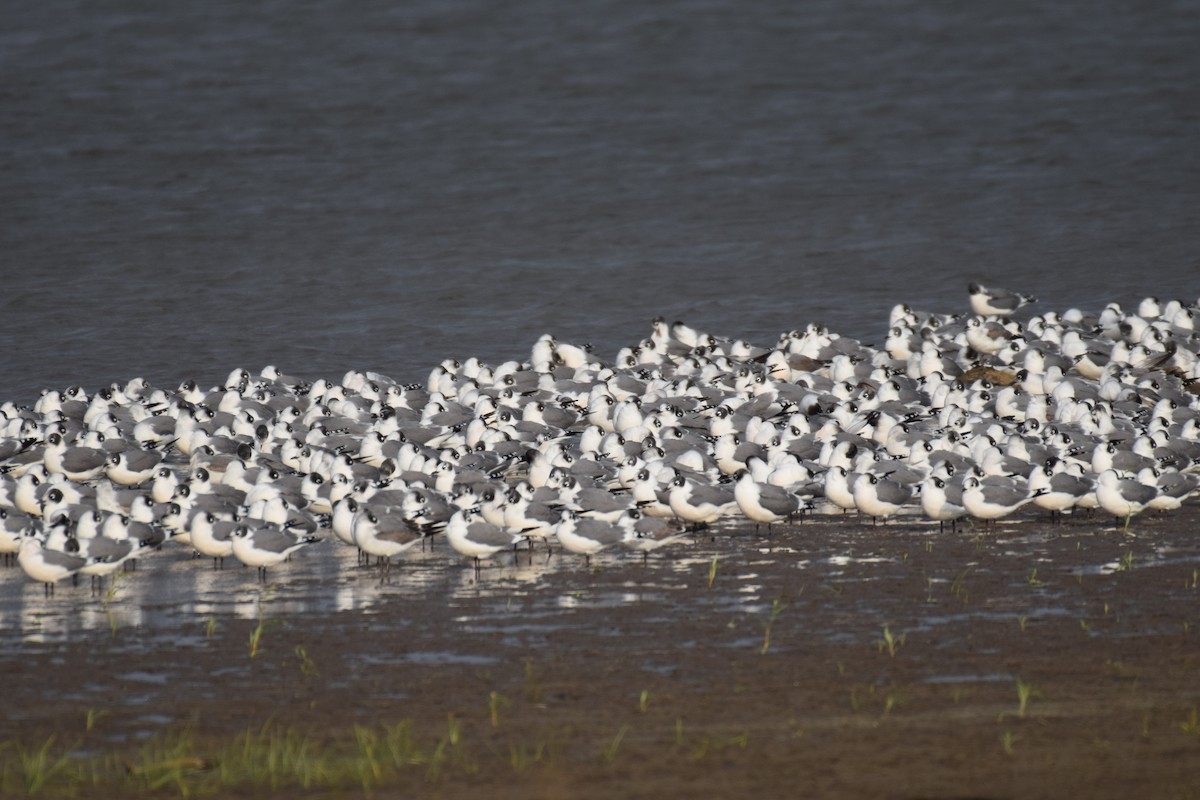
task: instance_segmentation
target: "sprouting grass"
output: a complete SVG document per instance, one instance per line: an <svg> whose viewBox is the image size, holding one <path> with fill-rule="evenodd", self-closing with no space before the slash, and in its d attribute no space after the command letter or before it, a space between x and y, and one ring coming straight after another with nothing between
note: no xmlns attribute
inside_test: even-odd
<svg viewBox="0 0 1200 800"><path fill-rule="evenodd" d="M1014 747L1015 743L1020 737L1011 731L1006 730L1000 735L1000 739L1003 750L1006 755L1010 756L1014 755Z"/></svg>
<svg viewBox="0 0 1200 800"><path fill-rule="evenodd" d="M211 615L205 618L205 639L211 639L216 630L217 624L216 617Z"/></svg>
<svg viewBox="0 0 1200 800"><path fill-rule="evenodd" d="M171 786L183 797L190 796L189 779L192 775L213 769L214 763L197 755L189 731L185 730L160 739L152 740L144 745L138 759L126 763L126 770L132 779L153 792L165 787Z"/></svg>
<svg viewBox="0 0 1200 800"><path fill-rule="evenodd" d="M119 620L112 606L113 602L116 598L123 575L119 572L112 575L103 600L103 608L110 627L110 636L115 637L119 627Z"/></svg>
<svg viewBox="0 0 1200 800"><path fill-rule="evenodd" d="M1040 696L1040 692L1035 689L1032 684L1021 679L1019 675L1015 679L1018 696L1018 717L1025 718L1029 703L1032 698L1036 696Z"/></svg>
<svg viewBox="0 0 1200 800"><path fill-rule="evenodd" d="M605 764L611 764L616 759L622 743L629 730L629 725L623 725L618 731L611 741L606 743L601 750L600 759Z"/></svg>
<svg viewBox="0 0 1200 800"><path fill-rule="evenodd" d="M451 716L446 731L437 742L417 732L410 719L391 726L354 726L349 735L315 735L269 723L248 729L226 741L197 743L189 728L152 738L133 753L117 751L95 755L80 755L74 746L61 744L55 736L33 743L17 740L0 743L0 796L121 796L166 791L181 797L210 794L219 789L248 791L252 793L361 789L366 795L376 788L402 779L421 780L422 773L412 768L426 765L425 780L436 780L448 771L472 775L478 768L467 756L461 724ZM548 758L550 736L512 756L519 763L530 763Z"/></svg>
<svg viewBox="0 0 1200 800"><path fill-rule="evenodd" d="M542 762L547 753L547 746L545 740L539 740L535 746L529 746L523 743L509 743L509 762L513 771L517 773L524 772L531 764Z"/></svg>
<svg viewBox="0 0 1200 800"><path fill-rule="evenodd" d="M700 737L695 748L688 758L695 761L701 760L711 753L718 752L734 747L745 750L749 741L749 732L744 732L736 736L726 738L711 736L704 736Z"/></svg>
<svg viewBox="0 0 1200 800"><path fill-rule="evenodd" d="M542 683L542 677L535 667L532 659L526 658L524 664L524 682L527 699L531 704L538 704L542 702L544 691Z"/></svg>
<svg viewBox="0 0 1200 800"><path fill-rule="evenodd" d="M100 709L89 709L86 714L85 731L92 731L99 720L110 713L106 710Z"/></svg>
<svg viewBox="0 0 1200 800"><path fill-rule="evenodd" d="M714 584L717 573L719 556L714 554L714 555L709 566L707 582L707 587L710 591Z"/></svg>
<svg viewBox="0 0 1200 800"><path fill-rule="evenodd" d="M1032 587L1039 587L1043 585L1043 583L1037 576L1038 569L1034 568L1025 580L1027 584Z"/></svg>
<svg viewBox="0 0 1200 800"><path fill-rule="evenodd" d="M252 659L256 657L261 649L263 636L267 628L280 622L274 618L264 619L260 617L256 626L251 632L248 643L249 657Z"/></svg>
<svg viewBox="0 0 1200 800"><path fill-rule="evenodd" d="M62 752L56 752L54 746L57 737L50 735L39 747L29 747L19 742L12 746L16 756L16 768L18 785L28 797L37 795L49 786L65 779L69 783L73 783L75 777L69 773L71 759L69 750ZM3 773L5 779L0 787L5 795L9 792L8 772L6 768Z"/></svg>
<svg viewBox="0 0 1200 800"><path fill-rule="evenodd" d="M1179 723L1179 728L1183 733L1193 736L1200 736L1200 718L1198 718L1198 713L1197 708L1193 706L1185 720Z"/></svg>
<svg viewBox="0 0 1200 800"><path fill-rule="evenodd" d="M314 678L320 676L320 672L311 658L303 645L296 645L294 651L300 661L300 667L302 674L305 678Z"/></svg>
<svg viewBox="0 0 1200 800"><path fill-rule="evenodd" d="M249 657L252 659L256 657L261 647L262 638L267 628L280 622L276 619L266 617L264 607L265 603L273 592L273 588L267 588L261 592L256 603L257 609L257 625L250 635L249 640Z"/></svg>
<svg viewBox="0 0 1200 800"><path fill-rule="evenodd" d="M904 643L906 638L906 634L893 635L889 627L885 625L883 629L883 638L877 641L877 647L880 652L886 651L890 657L894 658L898 650Z"/></svg>
<svg viewBox="0 0 1200 800"><path fill-rule="evenodd" d="M404 720L391 726L384 726L382 741L393 769L401 769L411 766L417 766L425 763L426 758L420 748L411 720Z"/></svg>
<svg viewBox="0 0 1200 800"><path fill-rule="evenodd" d="M468 774L474 774L479 768L471 759L463 747L462 722L452 714L447 716L447 731L438 742L429 760L426 776L431 781L439 780L447 768L453 767Z"/></svg>
<svg viewBox="0 0 1200 800"><path fill-rule="evenodd" d="M1026 630L1028 619L1028 615L1019 615L1017 619L1021 631L1023 634Z"/></svg>
<svg viewBox="0 0 1200 800"><path fill-rule="evenodd" d="M649 689L643 689L640 695L638 709L640 713L645 714L648 708L649 699L651 695Z"/></svg>
<svg viewBox="0 0 1200 800"><path fill-rule="evenodd" d="M372 729L356 724L353 729L355 738L362 760L359 765L358 779L362 786L364 793L369 793L372 786L380 781L383 776L383 768L380 758L379 747L380 743L378 734Z"/></svg>
<svg viewBox="0 0 1200 800"><path fill-rule="evenodd" d="M893 710L905 704L908 698L906 690L896 689L888 692L884 699L884 708L881 717L886 717L890 715Z"/></svg>
<svg viewBox="0 0 1200 800"><path fill-rule="evenodd" d="M767 619L764 624L764 638L761 650L759 655L765 655L770 647L770 637L773 624L776 619L787 607L791 601L783 594L773 600Z"/></svg>
<svg viewBox="0 0 1200 800"><path fill-rule="evenodd" d="M507 697L493 690L489 695L488 704L489 716L492 728L498 728L500 724L500 711L511 704Z"/></svg>
<svg viewBox="0 0 1200 800"><path fill-rule="evenodd" d="M1124 553L1121 557L1116 568L1116 572L1128 572L1132 570L1132 567L1134 558L1132 548Z"/></svg>
<svg viewBox="0 0 1200 800"><path fill-rule="evenodd" d="M436 722L424 727L407 719L393 725L359 725L336 731L290 727L271 722L247 728L232 736L199 736L191 726L171 729L140 744L103 745L90 738L75 744L55 738L0 741L0 797L115 797L308 796L337 797L424 796L441 791L431 785L455 781L480 782L522 779L542 767L561 777L563 763L596 767L615 766L631 753L632 734L639 730L632 707L624 720L615 720L607 735L593 733L575 740L576 726L522 730L519 736L503 737L488 727L481 707L473 718L447 717L444 727ZM750 730L689 728L685 737L683 717L674 717L674 726L646 728L637 743L639 759L647 747L660 749L651 757L698 760L717 754L749 749ZM798 736L791 724L782 735Z"/></svg>
<svg viewBox="0 0 1200 800"><path fill-rule="evenodd" d="M333 757L332 753L321 753L317 741L295 729L278 728L269 722L257 730L250 729L235 737L232 743L216 760L223 783L248 784L252 786L276 790L292 784L308 789L320 778L328 774Z"/></svg>
<svg viewBox="0 0 1200 800"><path fill-rule="evenodd" d="M954 597L959 600L965 605L969 599L969 595L966 580L967 576L970 571L970 566L956 576L951 584L951 592Z"/></svg>

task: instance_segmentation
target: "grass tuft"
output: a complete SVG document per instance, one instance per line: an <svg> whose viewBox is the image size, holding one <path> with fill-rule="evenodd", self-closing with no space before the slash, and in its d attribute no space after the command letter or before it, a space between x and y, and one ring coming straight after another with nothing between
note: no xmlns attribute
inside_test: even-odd
<svg viewBox="0 0 1200 800"><path fill-rule="evenodd" d="M889 627L885 625L883 629L883 634L882 638L876 642L879 652L886 651L893 659L900 647L905 643L906 634L893 635Z"/></svg>

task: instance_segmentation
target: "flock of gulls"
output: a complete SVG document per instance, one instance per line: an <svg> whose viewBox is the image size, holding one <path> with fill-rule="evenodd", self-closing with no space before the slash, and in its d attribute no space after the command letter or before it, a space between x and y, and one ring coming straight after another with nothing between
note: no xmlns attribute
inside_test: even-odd
<svg viewBox="0 0 1200 800"><path fill-rule="evenodd" d="M1109 515L1127 530L1134 515L1177 509L1200 485L1200 339L1194 326L1200 305L1146 298L1130 311L1113 302L1099 312L1034 313L1032 297L970 284L970 314L942 315L895 306L880 349L814 325L784 333L771 348L711 335L678 322L653 321L651 335L605 362L584 347L541 336L524 362L442 361L421 384L403 384L376 373L349 372L340 382L296 380L269 366L256 375L240 368L208 391L189 381L167 390L139 378L90 393L79 387L44 392L32 407L0 404L0 552L51 593L58 581L90 575L93 585L157 548L184 547L222 567L228 558L257 568L259 577L294 554L326 539L343 543L386 572L393 560L440 537L477 568L490 556L540 544L588 558L609 547L643 553L686 540L688 533L731 518L769 528L811 514L838 514L855 523L918 515L952 528L964 517L987 523L1017 513Z"/></svg>

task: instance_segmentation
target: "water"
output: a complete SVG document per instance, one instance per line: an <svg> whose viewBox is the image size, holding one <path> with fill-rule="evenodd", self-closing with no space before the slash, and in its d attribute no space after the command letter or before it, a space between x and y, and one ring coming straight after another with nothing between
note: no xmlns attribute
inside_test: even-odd
<svg viewBox="0 0 1200 800"><path fill-rule="evenodd" d="M845 334L877 342L895 301L947 312L966 308L965 283L973 277L1037 294L1049 310L1146 296L1197 298L1200 117L1193 101L1200 78L1200 10L1193 2L1072 3L764 2L449 2L207 3L183 8L152 3L52 0L7 9L0 44L0 399L32 400L43 387L97 386L141 375L162 386L188 378L215 385L233 368L274 364L303 377L338 377L351 368L418 380L443 357L519 358L547 330L608 357L645 335L655 314L767 345L781 332L818 320Z"/></svg>

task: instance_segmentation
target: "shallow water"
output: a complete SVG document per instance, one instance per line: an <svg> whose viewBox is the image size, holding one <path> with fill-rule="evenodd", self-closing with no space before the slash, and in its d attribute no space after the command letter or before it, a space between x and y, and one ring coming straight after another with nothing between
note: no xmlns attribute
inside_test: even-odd
<svg viewBox="0 0 1200 800"><path fill-rule="evenodd" d="M330 542L302 551L259 585L254 570L213 566L170 547L147 557L108 596L63 583L49 600L15 568L0 570L0 674L10 675L0 740L27 747L54 734L77 757L135 759L143 747L156 754L177 735L202 758L244 735L337 737L403 721L432 749L453 718L480 764L461 791L452 775L437 790L451 797L469 797L484 777L504 787L535 773L514 774L507 742L564 736L555 786L567 775L593 788L606 778L588 772L601 745L628 732L629 760L606 777L624 789L656 778L676 786L696 777L715 782L737 767L769 778L768 797L816 774L868 739L829 796L877 795L908 780L942 780L941 796L960 784L976 794L1003 779L1037 775L1004 795L1033 796L1064 775L1063 759L1095 759L1068 773L1096 782L1084 796L1125 797L1141 786L1190 787L1194 770L1179 771L1179 748L1193 746L1196 604L1200 544L1194 535L1198 508L1193 502L1171 516L1138 516L1129 536L1107 521L1079 515L1053 526L1032 511L983 531L941 532L905 519L871 527L849 515L822 516L757 537L748 525L723 527L642 560L636 553L602 553L589 568L576 556L497 558L480 572L443 545L401 560L384 583L377 569L360 567L351 548ZM713 742L749 741L706 762L692 748ZM1018 747L996 776L977 771L997 763L1006 730ZM882 762L890 777L859 793L853 776L875 776ZM797 758L810 758L804 772L775 777ZM410 777L428 791L424 765ZM250 649L261 620L261 648ZM744 747L754 762L739 767Z"/></svg>
<svg viewBox="0 0 1200 800"><path fill-rule="evenodd" d="M0 36L0 340L5 346L0 398L28 402L43 388L102 385L142 375L161 386L189 378L215 385L233 368L277 364L300 377L338 377L353 368L418 380L443 357L520 358L543 331L595 347L605 357L645 336L656 314L766 345L784 331L817 321L870 342L883 336L887 310L897 301L946 312L965 309L965 284L972 276L1039 295L1046 310L1131 302L1147 294L1196 299L1200 121L1191 102L1200 78L1200 12L1190 3L866 3L600 2L585 4L443 2L211 3L184 9L133 2L50 1L9 9Z"/></svg>
<svg viewBox="0 0 1200 800"><path fill-rule="evenodd" d="M1029 518L986 535L930 535L917 525L865 527L850 519L826 519L789 528L769 539L752 535L746 526L723 527L643 559L634 553L605 552L586 565L581 557L542 550L497 556L479 571L439 542L426 551L410 552L385 572L360 564L353 549L326 539L271 570L265 583L233 560L222 570L180 546L168 545L100 589L63 582L50 597L15 566L0 571L0 624L6 643L0 661L20 662L22 650L108 636L105 647L151 650L167 644L201 646L214 628L239 620L276 620L320 630L347 612L368 619L373 629L409 630L413 637L440 636L425 619L396 611L409 603L436 601L453 613L454 629L479 640L543 641L547 634L573 626L579 613L621 608L643 609L646 626L672 625L694 613L765 616L777 601L790 604L810 592L804 602L816 609L852 598L854 625L837 615L813 617L804 624L810 635L856 638L861 620L879 621L909 619L910 630L927 631L1022 613L1036 618L1077 614L1080 599L1069 583L1115 576L1133 569L1188 570L1200 562L1200 550L1192 542L1157 535L1143 540L1108 536L1105 527L1084 521L1059 529L1033 524ZM959 587L979 581L1001 582L985 604L946 613L895 606L897 588L912 589L912 559L938 560L947 548L971 556L925 575L926 598L961 592ZM443 659L491 657L440 649L405 657ZM706 584L713 569L714 582L698 597L695 589Z"/></svg>

